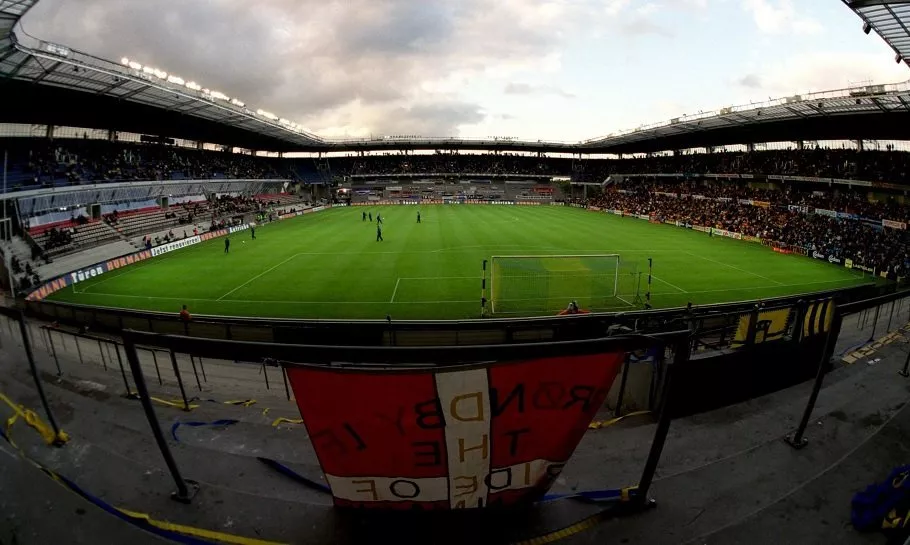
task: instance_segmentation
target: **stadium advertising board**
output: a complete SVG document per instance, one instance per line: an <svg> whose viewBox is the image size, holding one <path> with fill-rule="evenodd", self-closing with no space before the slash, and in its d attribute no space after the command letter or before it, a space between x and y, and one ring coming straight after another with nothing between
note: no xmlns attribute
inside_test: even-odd
<svg viewBox="0 0 910 545"><path fill-rule="evenodd" d="M647 221L651 220L649 215L637 215L636 217L639 219Z"/></svg>
<svg viewBox="0 0 910 545"><path fill-rule="evenodd" d="M228 229L219 230L177 241L156 247L149 250L144 250L105 261L61 275L47 282L27 296L25 300L38 301L61 289L120 268L129 265L202 242L227 235L227 234L249 228L248 223Z"/></svg>
<svg viewBox="0 0 910 545"><path fill-rule="evenodd" d="M106 261L62 275L48 282L27 296L28 301L39 301L59 290L82 281L99 276L111 271L152 257L152 253L147 250L138 252Z"/></svg>
<svg viewBox="0 0 910 545"><path fill-rule="evenodd" d="M287 373L304 423L337 506L388 509L455 509L513 505L539 499L556 479L604 401L625 358L622 352L470 365L450 370L418 369L394 373L378 373L365 370L305 367L287 367Z"/></svg>
<svg viewBox="0 0 910 545"><path fill-rule="evenodd" d="M721 229L717 229L713 229L713 233L721 236L738 240L742 240L743 236L741 233L733 232Z"/></svg>
<svg viewBox="0 0 910 545"><path fill-rule="evenodd" d="M752 203L755 206L765 208L770 208L771 203L767 201L753 200Z"/></svg>
<svg viewBox="0 0 910 545"><path fill-rule="evenodd" d="M750 199L739 199L738 202L743 205L752 205L753 203L754 202Z"/></svg>
<svg viewBox="0 0 910 545"><path fill-rule="evenodd" d="M746 235L742 235L742 240L754 243L762 243L763 239L759 237L752 236Z"/></svg>
<svg viewBox="0 0 910 545"><path fill-rule="evenodd" d="M195 236L180 240L151 248L152 256L156 256L193 245L197 244L202 240L200 236Z"/></svg>
<svg viewBox="0 0 910 545"><path fill-rule="evenodd" d="M809 213L809 207L805 206L795 205L788 205L788 210L792 212L797 212L805 214Z"/></svg>
<svg viewBox="0 0 910 545"><path fill-rule="evenodd" d="M602 209L600 207L596 206L589 206L588 205L587 210L591 211L600 212Z"/></svg>
<svg viewBox="0 0 910 545"><path fill-rule="evenodd" d="M811 251L811 257L815 259L828 261L829 263L836 264L840 264L844 262L841 259L834 255L828 255L821 253L817 251Z"/></svg>
<svg viewBox="0 0 910 545"><path fill-rule="evenodd" d="M882 226L885 227L894 229L905 230L907 226L905 222L895 221L886 219L882 219Z"/></svg>
<svg viewBox="0 0 910 545"><path fill-rule="evenodd" d="M832 210L817 208L815 208L814 211L815 214L825 216L837 218L837 212Z"/></svg>

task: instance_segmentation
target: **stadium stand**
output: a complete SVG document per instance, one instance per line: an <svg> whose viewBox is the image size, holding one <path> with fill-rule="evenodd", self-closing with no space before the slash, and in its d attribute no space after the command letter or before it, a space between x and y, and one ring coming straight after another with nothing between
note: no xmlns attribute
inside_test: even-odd
<svg viewBox="0 0 910 545"><path fill-rule="evenodd" d="M7 185L13 191L119 181L217 179L274 179L281 178L309 183L323 184L331 180L327 164L304 158L287 160L205 150L198 150L155 144L126 143L92 139L70 139L52 140L29 138L4 139L4 148L8 153Z"/></svg>
<svg viewBox="0 0 910 545"><path fill-rule="evenodd" d="M610 159L585 159L503 154L497 153L473 155L446 153L426 155L387 155L368 157L348 157L331 159L332 171L339 176L391 175L440 173L463 174L572 176L577 181L602 181L612 174L693 173L729 173L759 175L792 175L875 181L910 184L910 153L890 149L864 151L811 147L805 149L679 154L672 156L633 157Z"/></svg>
<svg viewBox="0 0 910 545"><path fill-rule="evenodd" d="M890 278L904 276L910 265L909 240L905 229L907 210L896 202L872 203L862 200L860 192L811 192L796 190L779 191L749 188L732 184L650 183L637 180L608 188L604 194L587 200L585 204L600 209L621 211L625 214L646 215L659 222L677 222L681 225L710 227L775 242L785 251L813 255L818 254L841 262L848 259L873 271L883 272ZM894 228L885 228L882 220L893 221Z"/></svg>

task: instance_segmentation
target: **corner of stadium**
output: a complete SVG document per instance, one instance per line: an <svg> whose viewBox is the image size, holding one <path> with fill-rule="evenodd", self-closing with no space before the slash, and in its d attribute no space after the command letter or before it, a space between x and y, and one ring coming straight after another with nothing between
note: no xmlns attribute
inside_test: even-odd
<svg viewBox="0 0 910 545"><path fill-rule="evenodd" d="M859 86L723 107L578 142L489 138L387 136L358 139L326 139L276 114L129 58L109 60L28 34L20 21L39 0L0 0L0 146L3 150L0 249L0 543L333 543L851 543L909 543L906 482L910 353L910 246L907 192L910 187L910 82ZM841 0L867 35L873 32L893 49L896 62L910 65L910 3L884 0Z"/></svg>

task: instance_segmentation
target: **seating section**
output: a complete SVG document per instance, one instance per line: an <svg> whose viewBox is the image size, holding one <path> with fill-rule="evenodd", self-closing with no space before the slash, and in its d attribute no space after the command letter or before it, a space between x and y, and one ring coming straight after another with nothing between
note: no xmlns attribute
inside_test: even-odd
<svg viewBox="0 0 910 545"><path fill-rule="evenodd" d="M86 247L96 246L119 238L119 234L104 222L96 221L80 225L64 226L32 229L32 237L49 258L53 258L79 251Z"/></svg>
<svg viewBox="0 0 910 545"><path fill-rule="evenodd" d="M198 225L210 224L212 215L207 202L202 201L188 205L179 205L166 210L158 208L127 213L120 213L115 217L109 216L104 220L109 222L116 231L127 238L146 235L172 229L176 232Z"/></svg>

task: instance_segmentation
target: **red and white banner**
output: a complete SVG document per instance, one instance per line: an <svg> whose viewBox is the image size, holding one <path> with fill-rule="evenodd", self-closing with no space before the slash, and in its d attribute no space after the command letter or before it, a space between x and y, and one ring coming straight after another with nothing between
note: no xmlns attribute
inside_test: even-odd
<svg viewBox="0 0 910 545"><path fill-rule="evenodd" d="M577 446L604 401L622 363L623 352L469 366L454 370L416 370L399 372L291 367L286 369L307 431L338 506L390 509L455 509L517 504L539 499L549 488Z"/></svg>

